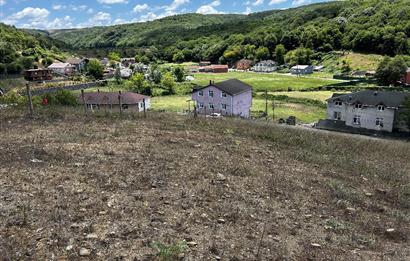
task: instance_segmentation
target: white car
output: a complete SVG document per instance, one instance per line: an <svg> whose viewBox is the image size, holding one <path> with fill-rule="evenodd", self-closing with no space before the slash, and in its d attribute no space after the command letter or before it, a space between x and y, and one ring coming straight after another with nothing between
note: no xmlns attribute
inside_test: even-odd
<svg viewBox="0 0 410 261"><path fill-rule="evenodd" d="M222 113L213 113L209 115L206 115L207 118L220 118L224 117L220 114Z"/></svg>

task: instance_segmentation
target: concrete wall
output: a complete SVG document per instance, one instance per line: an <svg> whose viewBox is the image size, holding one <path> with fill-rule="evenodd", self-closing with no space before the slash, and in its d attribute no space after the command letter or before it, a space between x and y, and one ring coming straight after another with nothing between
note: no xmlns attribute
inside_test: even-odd
<svg viewBox="0 0 410 261"><path fill-rule="evenodd" d="M252 106L252 91L250 90L248 91L240 94L233 97L233 115L242 117L247 118L251 117L250 116L250 110Z"/></svg>
<svg viewBox="0 0 410 261"><path fill-rule="evenodd" d="M87 104L88 109L91 111L97 111L116 112L120 112L120 106L117 104L107 105L91 106L91 104ZM128 108L123 110L124 113L143 112L144 110L143 106L143 102L141 101L140 103L136 104L128 104ZM146 105L146 110L148 110L151 106L150 99L146 99L145 103Z"/></svg>

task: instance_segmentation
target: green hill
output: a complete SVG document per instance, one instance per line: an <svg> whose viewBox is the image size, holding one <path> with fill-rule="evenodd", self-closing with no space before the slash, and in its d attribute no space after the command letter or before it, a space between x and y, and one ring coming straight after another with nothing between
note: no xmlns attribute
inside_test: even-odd
<svg viewBox="0 0 410 261"><path fill-rule="evenodd" d="M288 51L301 46L312 49L317 52L328 52L334 50L352 50L358 52L373 53L390 55L410 53L409 43L410 29L410 7L407 0L386 1L382 0L348 0L322 3L284 10L277 10L247 15L210 15L188 14L169 17L150 22L91 28L66 30L55 30L49 33L52 37L67 43L76 49L104 48L109 49L134 50L126 55L135 54L137 48L151 47L150 55L169 61L175 58L174 54L178 53L176 60L183 61L207 59L213 61L224 61L223 53L230 50L236 60L243 57L254 58L268 58L272 56L276 45L283 44ZM269 52L262 50L266 46Z"/></svg>
<svg viewBox="0 0 410 261"><path fill-rule="evenodd" d="M0 23L0 74L8 73L9 74L18 74L24 69L36 68L48 65L55 59L63 59L65 55L58 49L67 46L64 43L50 37L45 33L31 31L21 30L11 26Z"/></svg>

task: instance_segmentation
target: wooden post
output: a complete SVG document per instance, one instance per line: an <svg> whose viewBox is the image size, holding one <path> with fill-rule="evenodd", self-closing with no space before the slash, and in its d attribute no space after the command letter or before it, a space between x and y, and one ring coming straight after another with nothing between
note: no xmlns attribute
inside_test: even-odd
<svg viewBox="0 0 410 261"><path fill-rule="evenodd" d="M275 103L273 99L272 101L272 105L273 117L273 121L275 121Z"/></svg>
<svg viewBox="0 0 410 261"><path fill-rule="evenodd" d="M34 117L34 109L32 100L32 96L30 88L30 84L28 83L27 82L26 86L28 101L29 112L31 117Z"/></svg>
<svg viewBox="0 0 410 261"><path fill-rule="evenodd" d="M144 114L144 118L146 118L146 102L144 97L143 102L143 106Z"/></svg>
<svg viewBox="0 0 410 261"><path fill-rule="evenodd" d="M82 101L84 105L84 111L86 115L87 113L87 106L85 98L84 90L82 89L81 91Z"/></svg>
<svg viewBox="0 0 410 261"><path fill-rule="evenodd" d="M119 101L120 115L122 115L123 110L122 106L121 95L121 91L119 91L119 96L118 97Z"/></svg>
<svg viewBox="0 0 410 261"><path fill-rule="evenodd" d="M267 120L268 118L268 101L267 90L265 90L265 116Z"/></svg>
<svg viewBox="0 0 410 261"><path fill-rule="evenodd" d="M194 118L197 118L197 108L195 104L194 107Z"/></svg>

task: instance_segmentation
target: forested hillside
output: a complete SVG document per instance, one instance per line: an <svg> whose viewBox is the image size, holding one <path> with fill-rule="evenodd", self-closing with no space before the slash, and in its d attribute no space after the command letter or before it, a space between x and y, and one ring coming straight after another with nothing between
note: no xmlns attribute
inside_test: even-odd
<svg viewBox="0 0 410 261"><path fill-rule="evenodd" d="M410 53L409 43L410 29L410 6L407 0L349 0L323 3L285 10L279 10L247 15L209 15L191 14L169 17L151 22L130 24L107 27L99 27L74 30L59 30L52 32L51 36L72 45L75 49L100 48L116 48L124 50L131 48L135 51L140 47L145 50L140 52L141 56L154 56L164 60L185 61L206 59L216 62L228 62L245 57L250 58L267 58L275 56L275 47L281 43L288 52L302 46L317 52L328 52L334 50L350 50L362 52L390 55ZM148 54L146 47L150 47Z"/></svg>
<svg viewBox="0 0 410 261"><path fill-rule="evenodd" d="M49 37L45 34L31 33L0 23L0 74L8 73L9 74L15 74L19 73L24 69L36 68L48 65L52 63L54 59L64 59L63 55L58 47L64 47L64 44L56 40Z"/></svg>

